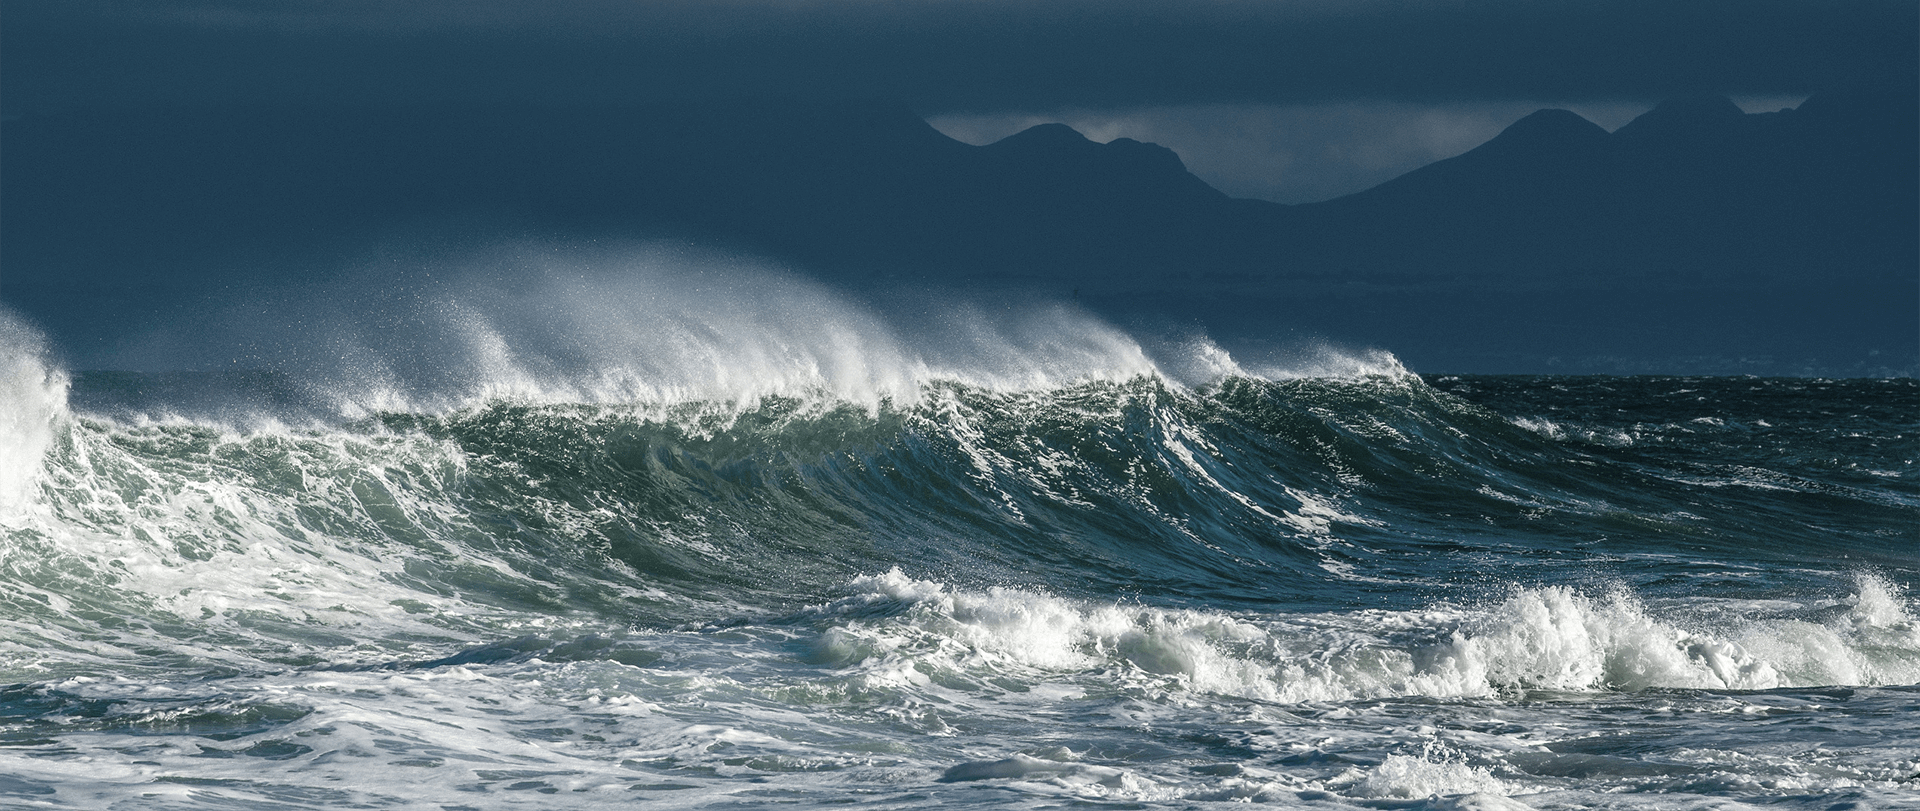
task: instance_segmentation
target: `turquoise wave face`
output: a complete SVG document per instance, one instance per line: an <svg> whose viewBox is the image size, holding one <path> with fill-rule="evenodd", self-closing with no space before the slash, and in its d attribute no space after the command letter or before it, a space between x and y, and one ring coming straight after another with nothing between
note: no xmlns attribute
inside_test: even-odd
<svg viewBox="0 0 1920 811"><path fill-rule="evenodd" d="M1286 381L1234 376L1194 389L1150 376L1022 392L932 381L909 403L856 404L816 396L622 405L493 400L444 412L382 412L339 423L236 429L206 420L62 416L28 510L8 525L15 610L83 636L120 624L178 642L181 657L203 631L303 650L277 656L288 663L318 663L339 647L325 616L386 626L362 653L370 661L419 639L480 640L512 616L581 616L659 627L792 610L860 576L896 568L922 577L1174 606L1411 609L1438 599L1491 598L1512 585L1698 590L1755 598L1847 580L1858 566L1912 565L1916 492L1909 466L1915 444L1908 383L1621 379L1600 399L1587 380L1446 379L1436 385L1405 374ZM99 398L144 385L141 375L80 376L75 396Z"/></svg>

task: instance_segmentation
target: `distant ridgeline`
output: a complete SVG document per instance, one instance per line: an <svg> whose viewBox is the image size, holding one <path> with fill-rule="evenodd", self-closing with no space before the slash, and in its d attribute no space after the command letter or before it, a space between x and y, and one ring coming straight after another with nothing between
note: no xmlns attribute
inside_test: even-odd
<svg viewBox="0 0 1920 811"><path fill-rule="evenodd" d="M191 302L229 288L325 274L385 244L465 246L492 237L683 239L767 256L845 288L981 287L1066 298L1135 325L1202 330L1243 347L1316 337L1386 346L1421 371L1797 373L1880 375L1913 371L1920 325L1919 105L1911 84L1817 94L1796 110L1747 116L1723 97L1674 98L1611 134L1566 110L1540 110L1478 148L1349 197L1299 207L1229 198L1191 175L1171 150L1126 139L1098 145L1063 125L1042 125L981 148L950 140L898 105L685 102L623 108L371 109L257 108L19 111L5 123L0 165L0 296L44 325L82 361L104 323L134 329L161 302Z"/></svg>

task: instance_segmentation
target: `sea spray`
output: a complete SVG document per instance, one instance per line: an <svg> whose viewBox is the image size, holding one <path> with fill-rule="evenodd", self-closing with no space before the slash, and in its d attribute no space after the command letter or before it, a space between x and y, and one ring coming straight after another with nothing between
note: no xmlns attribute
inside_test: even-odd
<svg viewBox="0 0 1920 811"><path fill-rule="evenodd" d="M0 308L0 515L22 511L41 470L41 463L67 416L68 375L50 362L43 337L29 325Z"/></svg>
<svg viewBox="0 0 1920 811"><path fill-rule="evenodd" d="M1047 390L1090 380L1122 380L1161 372L1137 340L1070 303L1035 301L989 307L960 297L922 303L930 314L908 320L769 264L723 255L692 255L659 246L631 246L594 252L521 245L485 249L397 273L385 266L295 292L230 303L209 322L207 346L246 347L231 363L286 372L339 413L356 417L384 411L449 411L503 399L545 403L754 403L767 396L817 398L866 407L913 403L931 381L947 380L999 390ZM230 362L187 353L175 362L187 368Z"/></svg>

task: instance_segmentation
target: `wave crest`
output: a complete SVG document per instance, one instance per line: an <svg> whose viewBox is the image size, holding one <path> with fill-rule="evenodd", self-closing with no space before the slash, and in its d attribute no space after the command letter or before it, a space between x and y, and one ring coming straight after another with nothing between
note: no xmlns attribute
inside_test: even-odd
<svg viewBox="0 0 1920 811"><path fill-rule="evenodd" d="M875 408L916 404L930 385L951 382L1001 392L1047 391L1084 383L1154 377L1184 386L1206 385L1228 377L1414 379L1391 354L1314 345L1273 363L1244 363L1208 340L1144 341L1067 302L925 294L870 303L771 265L656 246L557 250L522 245L495 248L397 273L384 267L344 282L241 300L209 313L196 340L153 341L178 355L142 360L151 369L270 369L304 390L306 400L349 419L385 412L447 412L502 401L545 404L623 404L734 403L747 409L769 396ZM148 410L196 416L176 403L158 403Z"/></svg>

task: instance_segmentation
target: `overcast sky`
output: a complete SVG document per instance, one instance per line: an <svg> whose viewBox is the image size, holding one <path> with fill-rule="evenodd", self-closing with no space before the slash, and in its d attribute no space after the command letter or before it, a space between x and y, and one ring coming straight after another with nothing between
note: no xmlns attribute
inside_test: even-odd
<svg viewBox="0 0 1920 811"><path fill-rule="evenodd" d="M1709 90L1742 98L1750 110L1848 82L1913 72L1920 15L1914 2L1795 0L1200 0L542 0L7 0L0 8L0 111L13 116L70 105L195 104L241 101L298 104L455 102L496 104L613 103L660 96L831 97L900 100L963 141L990 140L1028 123L1064 121L1100 141L1125 136L1172 146L1201 175L1231 194L1297 202L1345 193L1475 145L1534 108L1566 106L1611 129L1674 92Z"/></svg>

